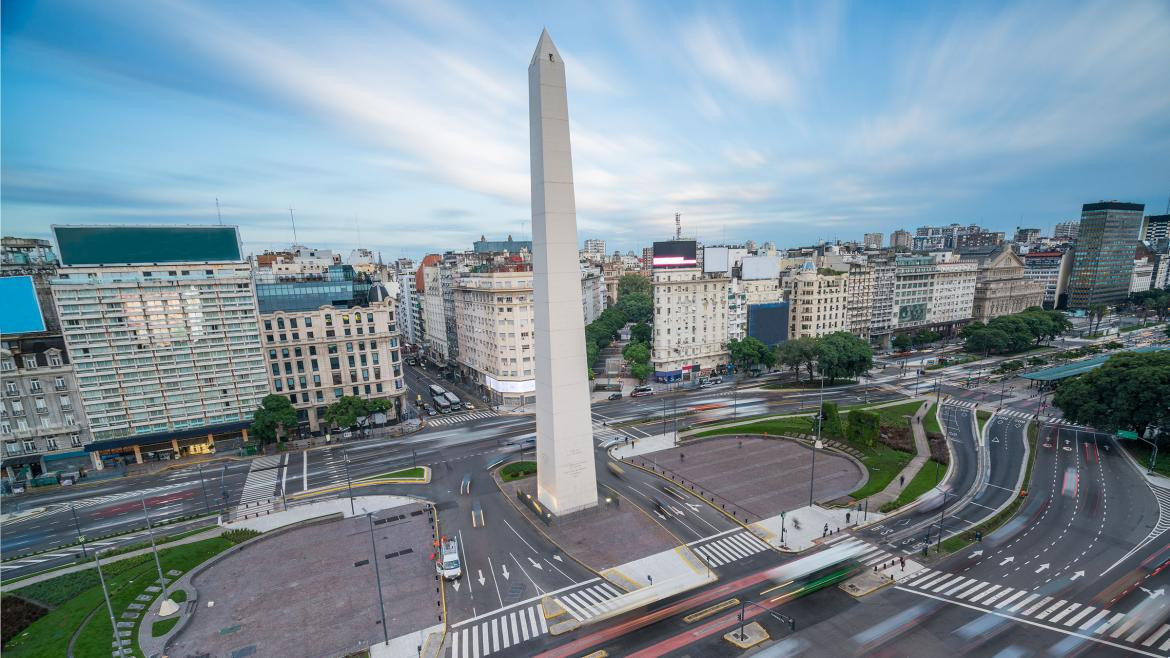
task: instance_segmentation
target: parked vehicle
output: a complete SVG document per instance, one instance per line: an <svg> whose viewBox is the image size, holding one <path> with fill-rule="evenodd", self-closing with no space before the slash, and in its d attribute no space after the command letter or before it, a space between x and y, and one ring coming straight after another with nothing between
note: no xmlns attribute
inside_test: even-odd
<svg viewBox="0 0 1170 658"><path fill-rule="evenodd" d="M653 391L652 387L648 386L641 386L637 387L631 392L630 397L637 397L648 396L653 395Z"/></svg>
<svg viewBox="0 0 1170 658"><path fill-rule="evenodd" d="M457 580L462 576L462 572L457 539L453 537L449 538L444 537L441 541L439 554L436 558L436 571L444 580Z"/></svg>
<svg viewBox="0 0 1170 658"><path fill-rule="evenodd" d="M623 396L621 392L614 392L616 393L612 393L608 396L608 400L617 400L622 399Z"/></svg>
<svg viewBox="0 0 1170 658"><path fill-rule="evenodd" d="M469 401L463 403L463 408L466 410L470 411L475 409L474 405Z"/></svg>

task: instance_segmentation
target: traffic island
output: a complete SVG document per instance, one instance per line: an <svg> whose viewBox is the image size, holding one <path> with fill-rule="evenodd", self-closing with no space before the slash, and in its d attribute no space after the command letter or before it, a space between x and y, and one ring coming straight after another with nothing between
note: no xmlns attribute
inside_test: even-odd
<svg viewBox="0 0 1170 658"><path fill-rule="evenodd" d="M735 646L741 649L748 649L769 639L770 637L766 630L757 622L752 622L743 626L742 629L737 629L723 635L723 639Z"/></svg>

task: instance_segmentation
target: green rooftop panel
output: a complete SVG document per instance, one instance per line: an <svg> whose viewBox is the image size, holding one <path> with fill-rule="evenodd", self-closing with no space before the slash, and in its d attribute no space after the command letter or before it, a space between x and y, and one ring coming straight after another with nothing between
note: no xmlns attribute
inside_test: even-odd
<svg viewBox="0 0 1170 658"><path fill-rule="evenodd" d="M232 226L53 226L61 262L64 266L87 266L195 262L229 262L242 260L237 227Z"/></svg>

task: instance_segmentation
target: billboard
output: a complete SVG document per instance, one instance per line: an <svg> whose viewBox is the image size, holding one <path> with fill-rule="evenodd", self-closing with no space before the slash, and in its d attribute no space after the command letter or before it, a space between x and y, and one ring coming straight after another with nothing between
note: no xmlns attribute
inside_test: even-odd
<svg viewBox="0 0 1170 658"><path fill-rule="evenodd" d="M654 268L697 267L697 246L695 241L691 240L655 241L653 247L653 259L652 263Z"/></svg>
<svg viewBox="0 0 1170 658"><path fill-rule="evenodd" d="M741 279L746 280L754 280L779 279L779 256L747 256L742 259L741 274Z"/></svg>
<svg viewBox="0 0 1170 658"><path fill-rule="evenodd" d="M129 226L103 225L80 226L52 226L62 266L90 266L192 262L237 262L242 260L238 229L233 226Z"/></svg>
<svg viewBox="0 0 1170 658"><path fill-rule="evenodd" d="M748 305L747 316L747 335L756 338L766 345L773 346L786 341L789 334L789 302L774 302Z"/></svg>
<svg viewBox="0 0 1170 658"><path fill-rule="evenodd" d="M726 247L720 247L712 246L704 248L704 264L703 271L706 273L729 273L731 268L730 257L730 250Z"/></svg>
<svg viewBox="0 0 1170 658"><path fill-rule="evenodd" d="M45 331L46 329L32 276L0 276L0 305L4 310L0 314L0 334L16 334Z"/></svg>

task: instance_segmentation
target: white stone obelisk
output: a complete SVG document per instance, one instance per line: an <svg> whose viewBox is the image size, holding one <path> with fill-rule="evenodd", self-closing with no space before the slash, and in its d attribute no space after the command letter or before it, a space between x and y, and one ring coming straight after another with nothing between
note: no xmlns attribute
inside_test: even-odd
<svg viewBox="0 0 1170 658"><path fill-rule="evenodd" d="M529 68L529 86L535 337L537 499L555 515L562 515L596 506L597 492L578 256L578 246L564 64L546 29L541 36Z"/></svg>

